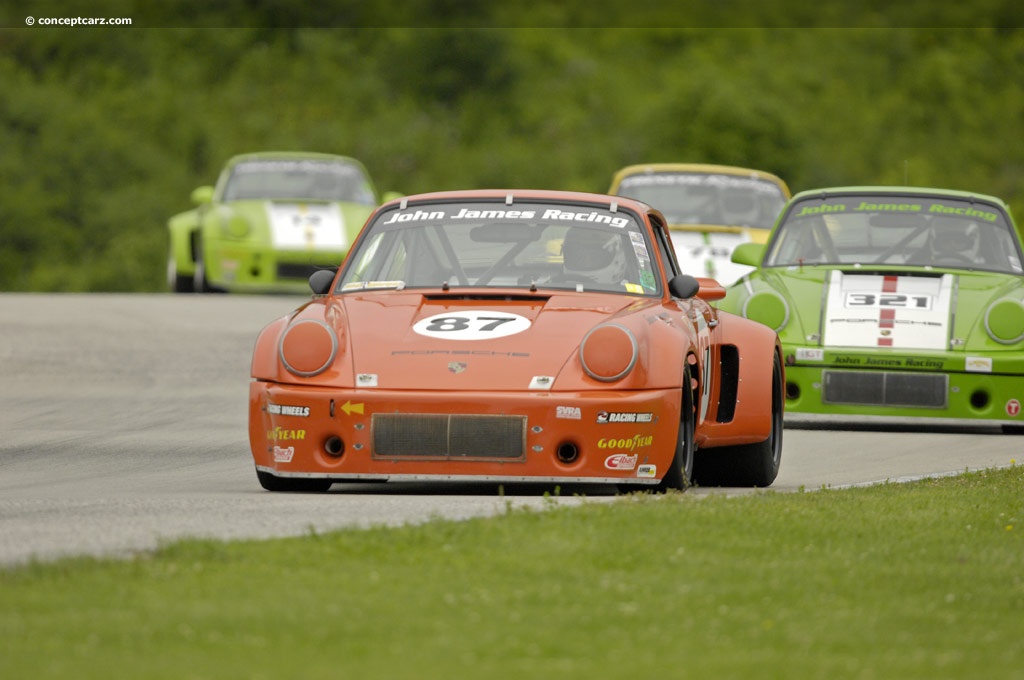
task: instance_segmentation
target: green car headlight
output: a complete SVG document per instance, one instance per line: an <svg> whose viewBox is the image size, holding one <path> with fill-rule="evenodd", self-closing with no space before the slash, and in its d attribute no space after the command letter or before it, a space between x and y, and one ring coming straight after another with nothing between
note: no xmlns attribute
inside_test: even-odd
<svg viewBox="0 0 1024 680"><path fill-rule="evenodd" d="M243 217L237 214L229 217L224 225L225 230L228 235L238 238L242 238L248 235L250 231L250 223Z"/></svg>
<svg viewBox="0 0 1024 680"><path fill-rule="evenodd" d="M986 312L984 322L986 331L993 340L1002 344L1014 344L1024 339L1024 304L1014 299L1002 299L992 304Z"/></svg>
<svg viewBox="0 0 1024 680"><path fill-rule="evenodd" d="M773 329L777 332L782 330L789 321L789 307L784 298L777 293L770 291L762 291L754 294L747 299L742 309L742 315L752 320L763 324Z"/></svg>

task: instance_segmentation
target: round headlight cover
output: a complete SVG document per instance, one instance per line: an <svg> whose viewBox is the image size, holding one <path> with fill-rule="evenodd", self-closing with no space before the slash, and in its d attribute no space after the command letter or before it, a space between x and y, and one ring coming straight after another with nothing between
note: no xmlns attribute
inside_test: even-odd
<svg viewBox="0 0 1024 680"><path fill-rule="evenodd" d="M990 305L985 315L984 324L987 333L994 340L1002 344L1014 344L1024 339L1024 304L1014 299L1001 299Z"/></svg>
<svg viewBox="0 0 1024 680"><path fill-rule="evenodd" d="M777 332L782 330L789 321L789 308L784 298L774 291L760 291L748 298L742 309L742 316L765 325L773 329Z"/></svg>
<svg viewBox="0 0 1024 680"><path fill-rule="evenodd" d="M250 225L248 220L243 216L236 214L232 214L228 219L226 224L228 233L232 236L239 238L242 238L248 235L250 231Z"/></svg>
<svg viewBox="0 0 1024 680"><path fill-rule="evenodd" d="M320 374L329 367L336 357L338 349L337 337L328 325L322 321L311 319L305 319L292 324L282 334L279 345L279 355L282 365L290 372L298 376L310 377Z"/></svg>
<svg viewBox="0 0 1024 680"><path fill-rule="evenodd" d="M580 346L579 353L582 366L587 375L596 380L604 382L613 382L626 376L636 364L638 357L638 342L630 330L618 324L604 324L594 328L586 334Z"/></svg>

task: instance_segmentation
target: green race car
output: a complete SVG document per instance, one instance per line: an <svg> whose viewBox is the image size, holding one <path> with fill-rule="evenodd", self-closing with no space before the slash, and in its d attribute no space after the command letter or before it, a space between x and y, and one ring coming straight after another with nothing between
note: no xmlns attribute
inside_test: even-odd
<svg viewBox="0 0 1024 680"><path fill-rule="evenodd" d="M319 153L265 152L234 156L224 167L215 186L202 186L193 191L192 200L198 207L171 217L168 223L170 234L170 251L168 261L168 284L174 292L308 292L308 279L314 270L338 266L368 217L381 200L363 165L353 158Z"/></svg>
<svg viewBox="0 0 1024 680"><path fill-rule="evenodd" d="M733 261L758 267L731 286L719 309L737 313L776 329L783 344L786 367L786 421L855 421L900 423L987 424L1018 432L1024 425L1024 273L1020 232L1007 205L997 197L940 189L901 187L839 187L800 192L787 203L766 244L746 243L734 250Z"/></svg>

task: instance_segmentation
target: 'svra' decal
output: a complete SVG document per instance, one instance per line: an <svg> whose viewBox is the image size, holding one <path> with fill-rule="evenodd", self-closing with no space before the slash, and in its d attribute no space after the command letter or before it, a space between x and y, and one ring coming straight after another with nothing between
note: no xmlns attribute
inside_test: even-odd
<svg viewBox="0 0 1024 680"><path fill-rule="evenodd" d="M529 328L531 324L527 318L512 313L487 310L460 310L433 315L421 320L413 326L413 330L420 335L449 340L483 340L504 337L519 333Z"/></svg>

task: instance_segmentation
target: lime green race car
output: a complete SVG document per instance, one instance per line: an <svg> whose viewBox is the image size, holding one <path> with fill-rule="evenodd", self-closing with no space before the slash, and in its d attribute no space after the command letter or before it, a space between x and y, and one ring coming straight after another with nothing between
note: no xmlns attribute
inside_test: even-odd
<svg viewBox="0 0 1024 680"><path fill-rule="evenodd" d="M215 186L202 186L193 191L192 200L198 207L169 218L170 250L168 261L168 284L174 292L308 292L308 277L318 269L338 266L361 227L381 200L363 165L349 157L317 153L267 152L240 155L229 159Z"/></svg>
<svg viewBox="0 0 1024 680"><path fill-rule="evenodd" d="M1017 432L1024 428L1024 274L1020 232L1007 205L999 198L949 190L900 187L839 187L800 192L787 203L766 244L744 243L733 252L734 262L759 267L729 287L719 309L736 313L776 329L784 346L787 422L852 420L897 423L986 424Z"/></svg>

